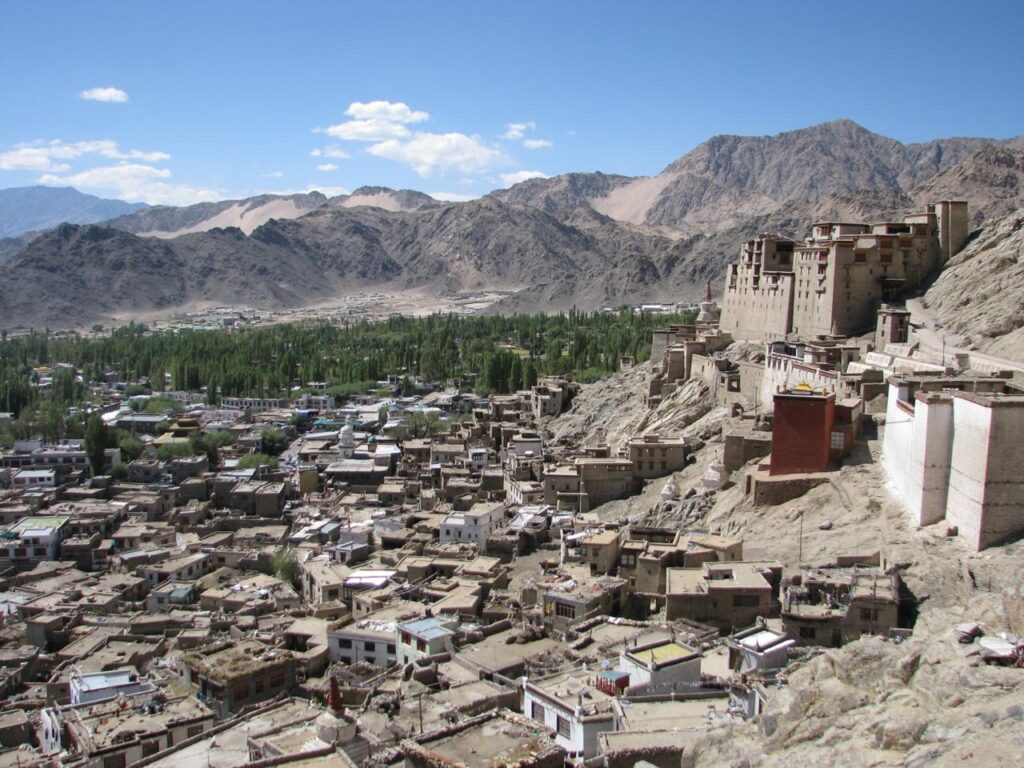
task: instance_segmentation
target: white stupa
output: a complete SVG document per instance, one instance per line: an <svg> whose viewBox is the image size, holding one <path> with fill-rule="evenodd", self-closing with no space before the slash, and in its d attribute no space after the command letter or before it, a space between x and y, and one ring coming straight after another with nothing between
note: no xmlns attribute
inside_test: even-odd
<svg viewBox="0 0 1024 768"><path fill-rule="evenodd" d="M354 455L355 444L354 423L352 417L348 416L344 425L339 431L338 436L338 451L341 458L350 458Z"/></svg>
<svg viewBox="0 0 1024 768"><path fill-rule="evenodd" d="M697 324L718 324L720 317L720 310L716 302L712 300L711 283L709 279L707 286L705 300L699 303L699 313L696 319Z"/></svg>

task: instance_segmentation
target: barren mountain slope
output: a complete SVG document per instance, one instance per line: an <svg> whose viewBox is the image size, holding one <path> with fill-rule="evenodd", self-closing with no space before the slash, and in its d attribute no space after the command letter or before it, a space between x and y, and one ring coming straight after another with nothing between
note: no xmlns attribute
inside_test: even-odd
<svg viewBox="0 0 1024 768"><path fill-rule="evenodd" d="M553 214L583 204L622 222L662 227L685 235L708 234L737 226L752 218L770 214L788 201L798 204L812 204L866 190L903 193L960 161L979 148L1000 142L969 138L941 139L919 144L905 144L866 130L850 120L838 120L772 136L716 136L668 166L658 176L642 178L602 177L598 174L579 174L532 180L492 195L541 207Z"/></svg>
<svg viewBox="0 0 1024 768"><path fill-rule="evenodd" d="M397 211L414 210L421 207L439 205L438 201L426 194L412 190L395 190L385 187L360 187L349 195L343 195L332 198L328 201L329 206L347 208L362 206L378 207L390 211Z"/></svg>
<svg viewBox="0 0 1024 768"><path fill-rule="evenodd" d="M978 227L987 220L1000 217L1020 208L1024 208L1024 150L987 145L955 165L948 168L914 189L910 194L920 207L937 200L953 199L969 201L971 208L971 224Z"/></svg>
<svg viewBox="0 0 1024 768"><path fill-rule="evenodd" d="M138 212L109 220L108 225L132 233L151 237L170 238L218 228L237 227L247 234L273 218L289 219L299 217L325 204L328 199L318 191L306 194L286 195L265 195L239 200L228 200L181 207L167 206L154 206Z"/></svg>
<svg viewBox="0 0 1024 768"><path fill-rule="evenodd" d="M1024 208L988 223L969 245L949 262L924 297L926 304L943 323L946 331L964 338L967 346L1016 361L1024 361Z"/></svg>

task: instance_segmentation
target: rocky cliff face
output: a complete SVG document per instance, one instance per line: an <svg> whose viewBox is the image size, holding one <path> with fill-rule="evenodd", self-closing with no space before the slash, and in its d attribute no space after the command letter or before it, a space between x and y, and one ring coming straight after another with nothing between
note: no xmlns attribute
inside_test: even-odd
<svg viewBox="0 0 1024 768"><path fill-rule="evenodd" d="M1018 209L1012 213L989 222L962 251L949 262L925 295L925 302L943 323L946 331L964 338L967 346L1013 360L1024 360L1024 210Z"/></svg>

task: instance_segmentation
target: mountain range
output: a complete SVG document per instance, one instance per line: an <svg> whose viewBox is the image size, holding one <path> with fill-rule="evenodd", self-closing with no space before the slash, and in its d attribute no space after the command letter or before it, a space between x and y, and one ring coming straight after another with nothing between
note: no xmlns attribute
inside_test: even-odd
<svg viewBox="0 0 1024 768"><path fill-rule="evenodd" d="M484 289L515 291L493 311L549 310L697 297L708 280L717 283L743 240L765 230L802 237L812 221L893 218L945 197L970 200L975 227L1020 208L1024 170L1024 137L1003 141L959 137L908 145L874 133L846 119L768 137L717 136L648 178L580 172L526 181L469 203L442 203L416 191L369 187L332 199L318 193L259 197L176 208L158 205L93 224L65 224L7 247L6 278L0 286L0 315L7 324L71 326L205 303L287 307L322 301L367 287L431 291L443 294Z"/></svg>
<svg viewBox="0 0 1024 768"><path fill-rule="evenodd" d="M127 203L120 200L102 198L82 193L71 187L53 187L36 186L0 189L0 240L18 238L32 232L51 228L62 223L85 224L103 221L146 208L145 203Z"/></svg>

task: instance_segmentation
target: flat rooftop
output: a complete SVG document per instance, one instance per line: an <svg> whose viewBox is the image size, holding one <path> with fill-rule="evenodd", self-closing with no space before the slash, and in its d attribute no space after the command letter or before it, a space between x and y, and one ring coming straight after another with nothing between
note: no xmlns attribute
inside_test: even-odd
<svg viewBox="0 0 1024 768"><path fill-rule="evenodd" d="M536 757L538 752L554 748L550 738L540 725L533 727L498 716L438 740L426 742L422 747L430 752L475 768L494 768L525 762Z"/></svg>
<svg viewBox="0 0 1024 768"><path fill-rule="evenodd" d="M698 656L700 652L683 644L670 640L659 645L640 650L628 652L629 656L649 665L662 665Z"/></svg>

